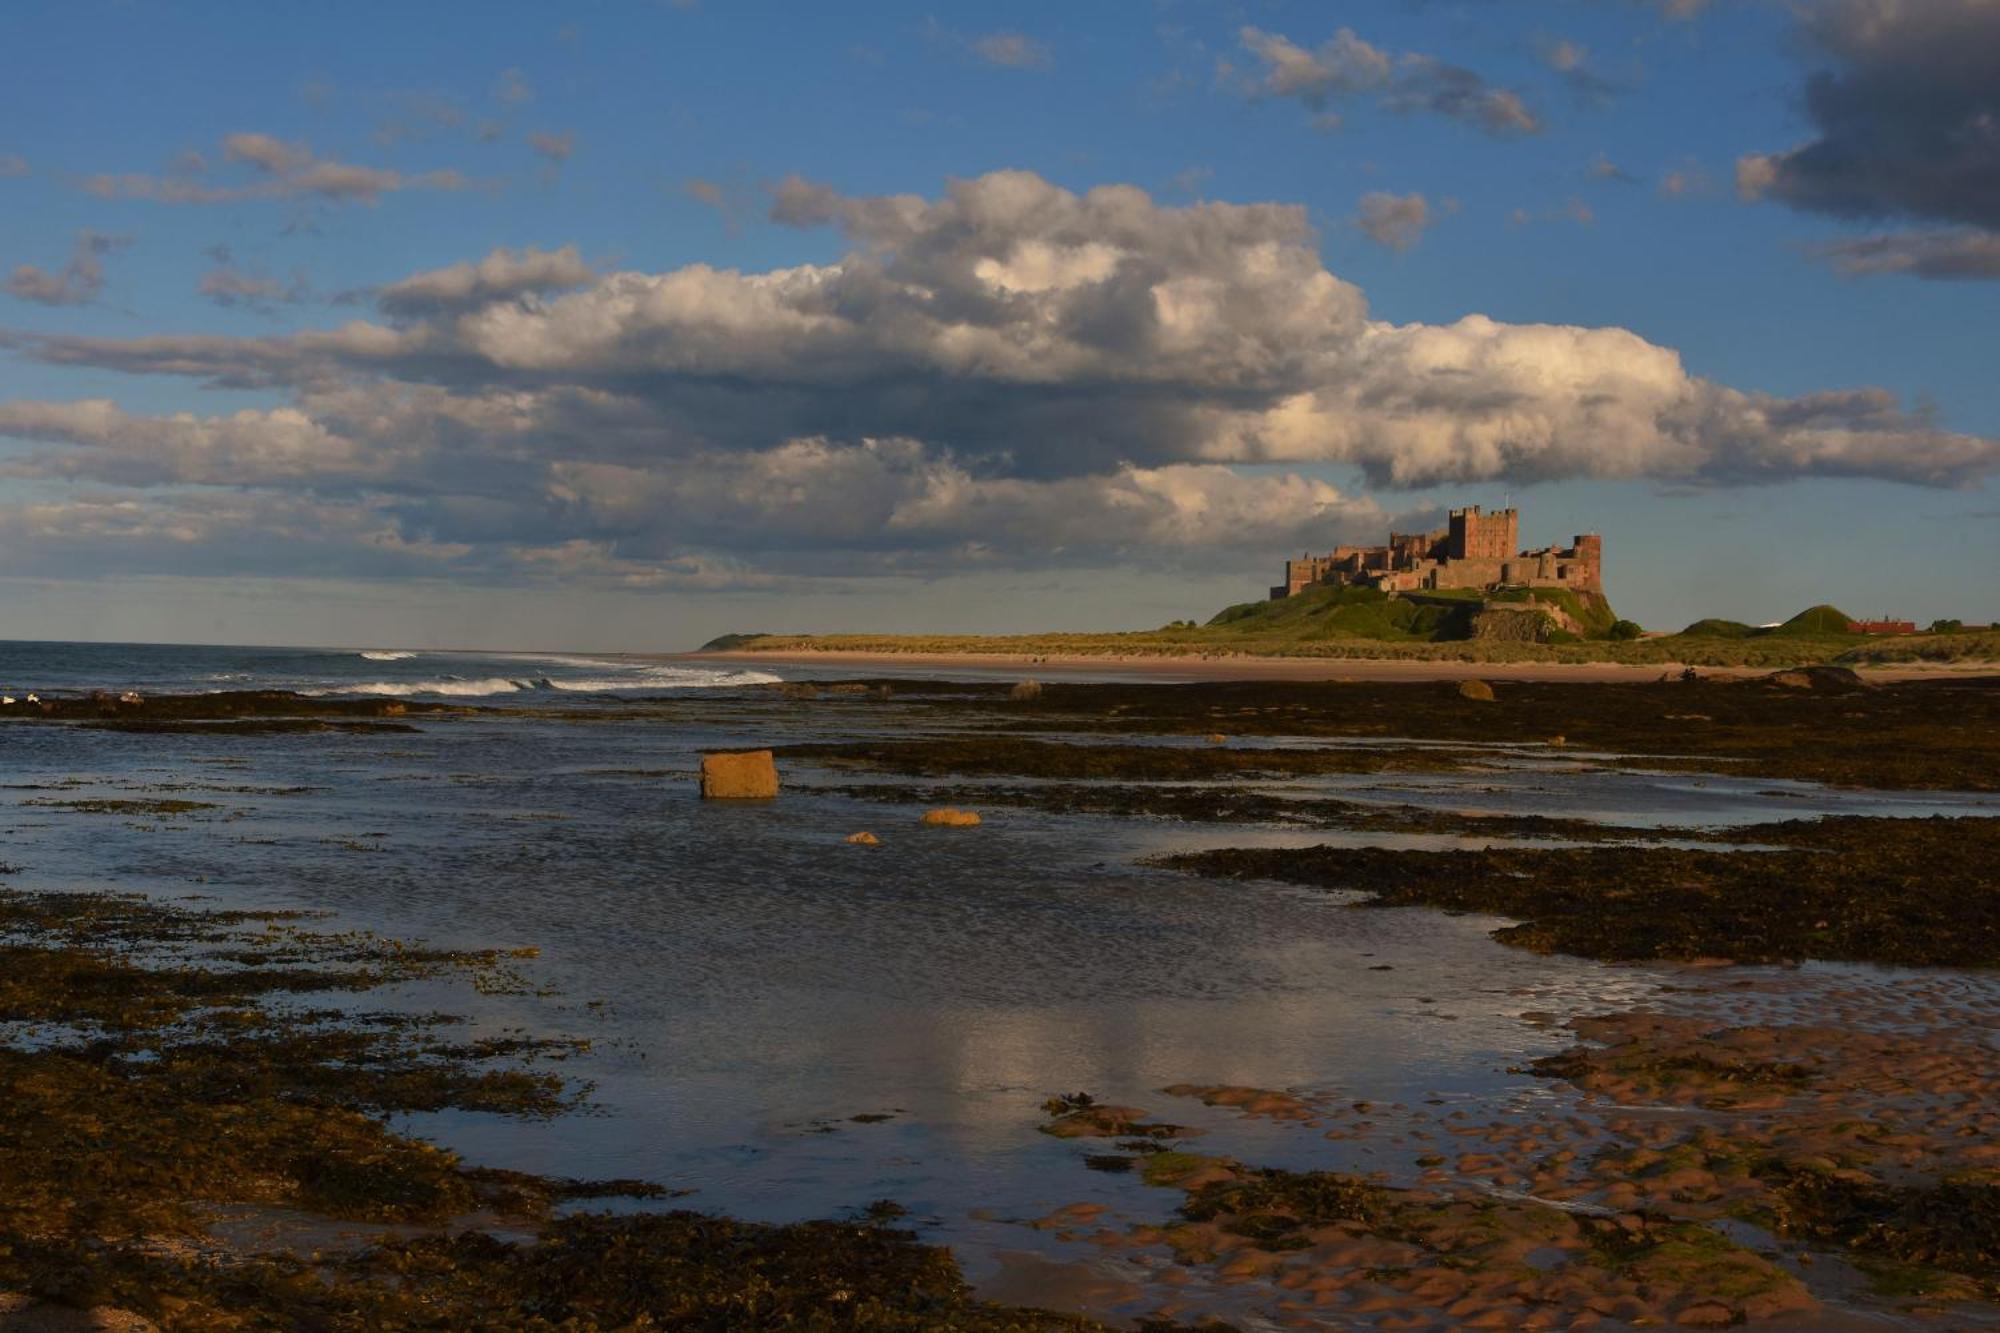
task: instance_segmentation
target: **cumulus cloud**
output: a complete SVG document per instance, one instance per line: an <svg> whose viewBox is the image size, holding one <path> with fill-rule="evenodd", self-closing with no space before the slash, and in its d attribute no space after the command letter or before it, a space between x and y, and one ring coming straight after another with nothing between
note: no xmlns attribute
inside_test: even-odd
<svg viewBox="0 0 2000 1333"><path fill-rule="evenodd" d="M455 170L445 169L413 174L320 158L304 143L288 143L266 133L232 133L223 140L223 161L250 169L251 179L230 184L212 184L205 179L206 164L199 154L184 155L174 170L160 176L143 173L101 173L84 178L80 188L103 199L129 198L176 204L205 205L255 200L308 198L324 202L356 202L373 205L385 194L408 190L458 191L470 188L472 182Z"/></svg>
<svg viewBox="0 0 2000 1333"><path fill-rule="evenodd" d="M1797 11L1802 28L1824 61L1805 83L1804 104L1816 136L1787 151L1748 155L1737 163L1736 186L1745 199L1774 199L1801 210L1850 219L1907 218L1972 227L2000 235L2000 4L1985 0L1829 0ZM1897 242L1906 251L1934 253L1937 240L1919 233ZM1912 263L1893 269L1931 276L1958 276Z"/></svg>
<svg viewBox="0 0 2000 1333"><path fill-rule="evenodd" d="M1745 392L1689 374L1676 353L1624 329L1504 323L1474 314L1448 324L1397 324L1372 317L1361 291L1326 269L1303 208L1283 204L1163 203L1128 185L1072 193L1024 171L953 182L940 196L855 196L796 177L774 190L774 211L794 224L838 227L848 243L837 260L750 272L693 264L661 272L591 270L573 250L505 252L401 280L376 293L385 319L264 337L157 334L139 338L14 337L27 358L286 393L288 402L227 415L131 417L109 402L5 404L6 469L22 486L229 487L323 505L359 505L413 546L464 549L463 568L596 570L601 578L642 578L647 568L823 574L1207 558L1373 530L1383 511L1311 474L1324 464L1353 466L1379 488L1619 477L1718 487L1834 476L1962 486L2000 467L2000 442L1949 430L1876 388L1787 397Z"/></svg>
<svg viewBox="0 0 2000 1333"><path fill-rule="evenodd" d="M77 233L70 258L60 270L50 270L28 263L19 264L4 282L4 290L18 299L46 305L80 305L95 301L105 285L103 256L130 243L132 238L84 230Z"/></svg>
<svg viewBox="0 0 2000 1333"><path fill-rule="evenodd" d="M1400 252L1408 249L1420 239L1422 232L1433 223L1431 209L1424 195L1416 192L1401 196L1386 192L1369 192L1360 201L1355 225L1378 244Z"/></svg>
<svg viewBox="0 0 2000 1333"><path fill-rule="evenodd" d="M2000 233L1966 228L1895 233L1815 246L1813 253L1846 275L1903 274L1932 279L2000 279Z"/></svg>
<svg viewBox="0 0 2000 1333"><path fill-rule="evenodd" d="M1238 34L1241 45L1261 67L1241 85L1250 95L1295 100L1324 115L1333 102L1364 95L1376 96L1383 107L1400 113L1427 112L1448 116L1498 137L1539 133L1543 124L1516 92L1491 86L1475 72L1422 53L1392 54L1343 28L1317 47L1307 48L1280 34L1245 25Z"/></svg>

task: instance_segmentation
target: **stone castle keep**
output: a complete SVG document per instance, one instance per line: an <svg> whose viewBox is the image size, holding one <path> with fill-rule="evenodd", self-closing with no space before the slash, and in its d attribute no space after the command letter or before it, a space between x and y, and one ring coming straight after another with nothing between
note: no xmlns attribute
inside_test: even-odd
<svg viewBox="0 0 2000 1333"><path fill-rule="evenodd" d="M1424 534L1391 533L1387 546L1341 546L1324 556L1305 555L1286 562L1284 583L1270 589L1273 600L1288 597L1319 585L1371 586L1391 593L1437 589L1493 589L1503 587L1549 587L1601 593L1602 538L1594 534L1576 535L1573 546L1526 551L1518 549L1519 513L1514 507L1483 514L1478 506L1449 511L1447 527Z"/></svg>

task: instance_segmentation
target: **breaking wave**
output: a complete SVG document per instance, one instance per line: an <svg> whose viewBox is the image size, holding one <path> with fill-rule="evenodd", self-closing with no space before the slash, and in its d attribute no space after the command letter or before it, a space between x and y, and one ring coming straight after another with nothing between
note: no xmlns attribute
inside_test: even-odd
<svg viewBox="0 0 2000 1333"><path fill-rule="evenodd" d="M639 692L684 688L710 688L775 683L780 677L757 671L709 671L675 668L651 668L618 675L575 677L491 677L472 679L453 677L439 679L351 683L310 691L314 695L327 695L484 697L537 692L608 693Z"/></svg>
<svg viewBox="0 0 2000 1333"><path fill-rule="evenodd" d="M365 659L373 661L394 661L405 660L418 655L412 651L394 650L360 651L359 656Z"/></svg>

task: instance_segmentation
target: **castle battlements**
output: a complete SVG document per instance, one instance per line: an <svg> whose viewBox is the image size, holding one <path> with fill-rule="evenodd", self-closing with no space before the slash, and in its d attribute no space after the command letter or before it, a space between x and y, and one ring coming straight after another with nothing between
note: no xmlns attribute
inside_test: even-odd
<svg viewBox="0 0 2000 1333"><path fill-rule="evenodd" d="M1519 511L1512 507L1485 513L1477 505L1449 511L1447 527L1423 534L1390 533L1386 546L1339 546L1327 555L1305 555L1286 562L1284 583L1270 588L1272 599L1292 596L1318 585L1371 586L1390 593L1434 589L1494 589L1504 587L1554 587L1601 593L1602 538L1595 534L1578 534L1570 548L1519 549Z"/></svg>

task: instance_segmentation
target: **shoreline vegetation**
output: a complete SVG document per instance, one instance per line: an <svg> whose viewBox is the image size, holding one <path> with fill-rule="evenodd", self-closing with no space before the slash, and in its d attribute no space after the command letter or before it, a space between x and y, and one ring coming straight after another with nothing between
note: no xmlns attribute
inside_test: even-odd
<svg viewBox="0 0 2000 1333"><path fill-rule="evenodd" d="M826 794L921 808L941 803L1362 834L1454 834L1458 847L1219 846L1155 863L1234 894L1281 882L1352 895L1355 908L1492 914L1501 946L1623 963L1696 964L1640 1008L1576 1020L1571 1047L1514 1073L1571 1088L1575 1098L1528 1119L1481 1120L1288 1090L1177 1083L1158 1094L1339 1139L1373 1139L1413 1163L1397 1178L1279 1169L1204 1151L1198 1132L1075 1093L1051 1097L1040 1128L1077 1146L1077 1169L1129 1173L1164 1202L1125 1220L1079 1203L1023 1225L1172 1268L1184 1283L1269 1285L1279 1308L1361 1318L1389 1310L1442 1327L1584 1322L1720 1326L1820 1310L1828 1271L1858 1274L1840 1293L1876 1310L1935 1312L2000 1298L2000 1067L1990 1002L1960 981L2000 965L2000 820L1845 816L1715 828L1646 827L1365 801L1302 784L1327 775L1476 773L1516 764L1679 771L1910 791L2000 791L2000 675L1873 685L1837 668L1742 679L1498 684L1236 681L1172 684L862 681L741 688L747 707L810 713L821 740L776 747L794 802ZM457 1017L357 1001L416 981L456 980L487 994L534 995L533 950L447 951L332 927L308 913L242 911L104 892L22 892L0 870L0 1225L0 1322L83 1311L108 1328L616 1328L1099 1329L1090 1318L981 1300L948 1252L898 1225L899 1203L857 1200L850 1217L772 1226L691 1210L656 1182L561 1180L481 1167L390 1127L397 1113L450 1108L543 1119L587 1108L587 1043L562 1035L471 1038ZM398 734L493 710L392 700L344 701L264 692L136 699L103 694L6 708L2 725L107 729L135 747L179 731L323 739L329 725ZM1833 991L1842 1010L1786 1008L1782 977L1733 981L1725 963L1886 963L1917 970ZM197 804L23 797L54 818L174 817ZM688 694L623 702L615 715L672 726L701 705ZM249 1217L286 1239L249 1247L217 1231L221 1216ZM1125 1327L1182 1328L1162 1287L1162 1316Z"/></svg>
<svg viewBox="0 0 2000 1333"><path fill-rule="evenodd" d="M1850 617L1830 605L1810 608L1778 626L1758 627L1713 618L1697 621L1676 634L1646 634L1631 622L1615 619L1607 603L1564 590L1522 590L1519 602L1488 603L1446 592L1389 596L1367 588L1326 589L1227 608L1202 625L1189 620L1147 631L937 635L736 633L711 639L696 652L737 656L836 654L925 657L1238 659L1273 658L1343 661L1547 664L1770 669L1797 666L1902 667L2000 664L2000 630L1975 628L1885 637L1846 632Z"/></svg>

